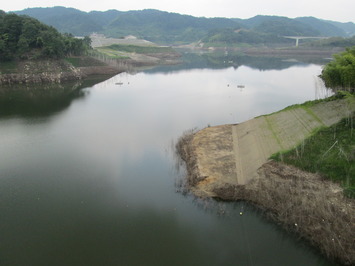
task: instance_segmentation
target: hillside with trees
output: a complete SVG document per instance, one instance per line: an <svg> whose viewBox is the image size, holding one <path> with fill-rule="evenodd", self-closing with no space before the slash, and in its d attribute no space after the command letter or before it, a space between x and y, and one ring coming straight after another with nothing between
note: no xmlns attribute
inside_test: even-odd
<svg viewBox="0 0 355 266"><path fill-rule="evenodd" d="M16 14L30 16L37 19L43 23L55 27L60 33L70 33L77 36L83 36L88 35L93 32L99 32L103 30L103 26L109 19L109 15L105 12L101 12L93 17L98 18L93 20L89 14L73 8L57 7L51 8L29 8L22 11L16 12ZM100 19L100 14L105 16L104 20Z"/></svg>
<svg viewBox="0 0 355 266"><path fill-rule="evenodd" d="M250 40L250 44L260 43L283 42L280 38L285 35L302 36L345 37L350 37L355 34L355 24L351 22L345 23L323 20L311 17L304 17L293 19L277 16L257 16L248 19L210 18L190 16L150 9L137 11L129 11L125 12L114 10L85 12L72 8L55 7L51 8L29 8L15 13L34 17L43 22L54 27L63 33L68 32L74 35L79 36L89 35L94 32L104 34L108 37L121 38L128 35L133 35L140 38L160 44L186 44L199 41L204 38L210 38L216 33L223 35L227 32L234 32L243 28L243 31L237 32L230 38L237 39ZM212 38L227 38L227 36L217 36Z"/></svg>
<svg viewBox="0 0 355 266"><path fill-rule="evenodd" d="M273 34L283 36L319 36L320 34L319 30L306 24L296 20L285 17L277 16L263 16L259 15L249 19L243 20L243 23L249 27L249 28L259 32Z"/></svg>
<svg viewBox="0 0 355 266"><path fill-rule="evenodd" d="M12 13L8 14L0 10L0 60L4 61L32 59L45 59L52 58L56 59L66 57L64 56L82 55L90 46L90 38L86 37L83 39L74 38L71 34L61 34L53 27L44 24L33 18L26 16L20 16Z"/></svg>
<svg viewBox="0 0 355 266"><path fill-rule="evenodd" d="M223 18L198 18L191 16L165 12L154 10L144 10L140 11L129 11L121 14L111 23L110 23L105 31L106 34L114 36L123 36L132 34L138 37L146 39L153 42L168 44L171 43L189 43L199 40L207 34L209 30L216 29L231 28L238 29L242 27L240 24L229 19Z"/></svg>
<svg viewBox="0 0 355 266"><path fill-rule="evenodd" d="M345 23L334 21L326 20L324 21L335 26L343 30L346 34L346 36L354 36L355 34L355 24L353 22L349 22Z"/></svg>
<svg viewBox="0 0 355 266"><path fill-rule="evenodd" d="M304 24L311 28L316 28L318 32L321 36L333 36L346 37L348 36L347 32L340 26L344 23L339 23L338 26L335 25L329 22L312 17L299 17L294 20Z"/></svg>
<svg viewBox="0 0 355 266"><path fill-rule="evenodd" d="M348 47L355 46L355 36L349 38L341 37L331 37L326 39L316 40L309 42L304 45L306 47L328 48L337 47L344 48Z"/></svg>
<svg viewBox="0 0 355 266"><path fill-rule="evenodd" d="M253 45L253 46L262 45L290 44L294 41L279 36L275 34L269 33L264 33L253 30L241 29L236 30L232 29L220 29L222 30L216 29L218 30L213 30L208 33L206 37L201 40L205 47L208 46L240 46Z"/></svg>

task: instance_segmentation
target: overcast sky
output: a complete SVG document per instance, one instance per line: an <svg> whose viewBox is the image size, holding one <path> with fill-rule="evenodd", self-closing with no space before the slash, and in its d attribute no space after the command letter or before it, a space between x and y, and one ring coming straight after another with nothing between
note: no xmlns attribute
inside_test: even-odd
<svg viewBox="0 0 355 266"><path fill-rule="evenodd" d="M0 9L7 11L15 11L24 9L30 7L45 7L60 6L73 7L83 11L93 11L91 10L105 11L109 9L114 9L122 11L135 10L140 10L150 8L156 9L164 11L173 12L201 17L219 17L242 18L249 18L259 14L262 15L273 15L284 16L292 18L302 16L313 16L318 18L343 22L355 22L355 0L255 0L103 0L99 1L81 0L3 0L0 6Z"/></svg>

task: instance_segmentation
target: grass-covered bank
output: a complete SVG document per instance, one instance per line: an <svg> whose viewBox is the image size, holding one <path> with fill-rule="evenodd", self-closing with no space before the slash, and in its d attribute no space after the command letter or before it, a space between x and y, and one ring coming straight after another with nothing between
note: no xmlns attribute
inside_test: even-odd
<svg viewBox="0 0 355 266"><path fill-rule="evenodd" d="M290 151L280 152L272 156L272 159L296 166L301 169L314 173L319 173L325 178L327 178L342 185L344 189L345 194L351 197L355 197L355 114L353 113L336 124L329 127L325 127L317 131L309 138L305 140L298 146ZM347 100L355 104L355 95L348 95ZM304 105L310 105L315 103L309 102Z"/></svg>

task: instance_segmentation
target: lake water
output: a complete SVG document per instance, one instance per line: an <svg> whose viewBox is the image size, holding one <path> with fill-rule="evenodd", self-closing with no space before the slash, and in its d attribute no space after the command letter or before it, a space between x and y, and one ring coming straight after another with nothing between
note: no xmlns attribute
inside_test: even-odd
<svg viewBox="0 0 355 266"><path fill-rule="evenodd" d="M251 207L242 203L228 203L209 200L204 201L179 192L175 183L185 175L183 169L177 170L173 144L185 130L228 123L238 123L259 115L276 111L289 105L327 96L317 79L321 69L321 65L280 62L281 67L264 68L245 65L231 66L226 63L213 68L210 64L168 67L131 74L124 73L94 85L89 84L80 89L60 88L0 89L0 265L288 265L332 265L306 244L264 219L262 215ZM244 216L238 214L244 208Z"/></svg>

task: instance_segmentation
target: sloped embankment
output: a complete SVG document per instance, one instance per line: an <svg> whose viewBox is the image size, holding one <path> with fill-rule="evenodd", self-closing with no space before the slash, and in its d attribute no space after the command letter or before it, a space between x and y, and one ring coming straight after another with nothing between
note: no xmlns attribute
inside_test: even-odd
<svg viewBox="0 0 355 266"><path fill-rule="evenodd" d="M319 103L308 107L304 105L286 109L277 113L252 119L237 125L226 125L206 128L192 135L184 136L178 144L178 151L187 165L189 175L187 180L188 186L197 196L206 197L216 197L227 200L247 200L265 209L272 218L286 228L296 232L318 248L329 258L337 259L346 265L355 263L354 237L355 227L355 203L353 199L349 199L344 197L340 186L329 181L324 181L319 175L307 173L293 167L274 162L267 161L269 157L276 152L290 149L299 144L321 126L329 126L352 114L355 110L355 103L343 99Z"/></svg>
<svg viewBox="0 0 355 266"><path fill-rule="evenodd" d="M236 125L225 125L206 128L194 134L190 141L189 145L194 157L195 163L194 167L198 170L199 176L198 180L193 182L193 189L196 194L200 196L208 196L213 197L217 196L213 191L218 186L227 184L236 185L245 185L254 179L259 178L257 171L264 163L268 162L268 158L276 152L290 149L301 143L304 139L308 137L316 130L324 126L329 126L338 122L343 118L352 114L355 110L355 106L354 102L351 103L344 99L321 102L312 106L303 106L288 108L282 111L272 114L258 117Z"/></svg>
<svg viewBox="0 0 355 266"><path fill-rule="evenodd" d="M93 64L93 61L98 61L92 58L91 65L76 67L64 60L30 60L17 62L15 67L9 71L1 72L0 70L0 85L39 83L58 83L83 79L91 75L114 75L122 72L122 69L116 68L103 63L97 64Z"/></svg>

